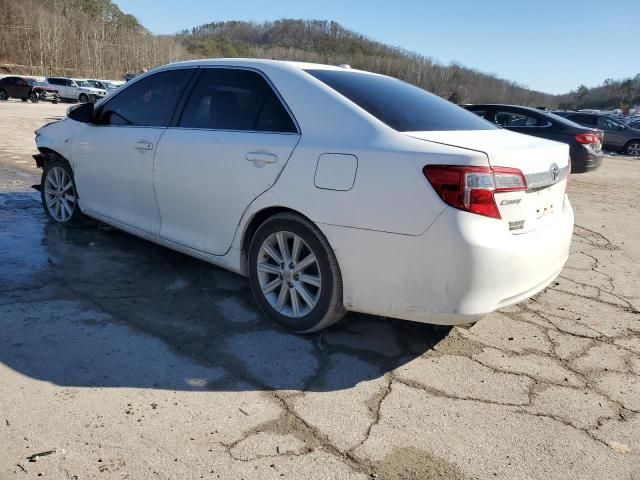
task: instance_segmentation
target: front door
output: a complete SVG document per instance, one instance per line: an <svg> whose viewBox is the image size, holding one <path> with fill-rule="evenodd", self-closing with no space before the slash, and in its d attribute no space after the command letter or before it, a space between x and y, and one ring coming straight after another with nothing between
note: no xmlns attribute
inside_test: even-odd
<svg viewBox="0 0 640 480"><path fill-rule="evenodd" d="M274 184L298 141L299 135L295 124L279 97L264 77L256 71L233 68L203 68L187 100L179 122L176 126L168 129L160 140L155 162L155 187L162 220L160 235L164 238L211 254L224 254L229 248L243 213L251 202Z"/></svg>
<svg viewBox="0 0 640 480"><path fill-rule="evenodd" d="M147 76L129 85L96 110L94 123L80 124L74 139L72 159L81 208L145 232L158 235L160 227L160 219L153 184L154 159L159 141L168 126L178 100L194 70L190 69L174 69Z"/></svg>

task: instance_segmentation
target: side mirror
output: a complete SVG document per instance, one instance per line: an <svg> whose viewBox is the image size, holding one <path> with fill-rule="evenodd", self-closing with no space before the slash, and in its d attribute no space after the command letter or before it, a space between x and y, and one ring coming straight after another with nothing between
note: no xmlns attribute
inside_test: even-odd
<svg viewBox="0 0 640 480"><path fill-rule="evenodd" d="M94 103L83 103L76 106L70 108L68 112L67 111L67 116L73 120L83 123L89 123L93 117L94 109Z"/></svg>

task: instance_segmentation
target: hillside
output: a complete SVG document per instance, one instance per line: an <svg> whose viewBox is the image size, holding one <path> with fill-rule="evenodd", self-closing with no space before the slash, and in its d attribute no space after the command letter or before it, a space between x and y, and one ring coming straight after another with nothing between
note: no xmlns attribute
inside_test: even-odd
<svg viewBox="0 0 640 480"><path fill-rule="evenodd" d="M177 60L187 56L186 52L174 37L152 35L141 26L135 17L125 14L109 0L0 0L0 74L10 73L40 75L62 75L74 77L120 78L124 72Z"/></svg>
<svg viewBox="0 0 640 480"><path fill-rule="evenodd" d="M444 65L428 57L380 43L331 21L285 19L273 22L256 23L235 21L208 23L176 35L153 35L144 28L135 17L125 14L110 0L0 0L0 74L65 75L74 77L121 78L123 73L183 59L210 57L255 57L339 64L346 63L358 68L396 76L458 103L496 102L552 107L611 108L640 101L639 79L611 83L591 90L582 87L571 94L559 96L534 91L516 83L456 64ZM431 49L437 53L437 45Z"/></svg>
<svg viewBox="0 0 640 480"><path fill-rule="evenodd" d="M565 109L595 109L608 110L616 108L626 109L640 105L640 73L631 79L616 80L610 79L605 80L602 85L590 89L582 85L575 90L558 98L560 108Z"/></svg>
<svg viewBox="0 0 640 480"><path fill-rule="evenodd" d="M317 20L300 20L285 19L273 22L255 23L233 21L206 24L181 33L179 38L189 53L196 57L245 56L339 64L346 63L354 67L394 76L413 83L458 103L471 102L498 102L553 106L557 105L556 96L530 90L515 83L458 65L443 65L421 55L377 42L343 27L336 22Z"/></svg>

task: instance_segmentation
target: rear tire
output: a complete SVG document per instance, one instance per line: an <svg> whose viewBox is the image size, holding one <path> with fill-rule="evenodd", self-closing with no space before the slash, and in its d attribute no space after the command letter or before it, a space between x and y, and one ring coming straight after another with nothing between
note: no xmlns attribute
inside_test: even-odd
<svg viewBox="0 0 640 480"><path fill-rule="evenodd" d="M26 102L30 99L26 98L21 98L22 103L23 102Z"/></svg>
<svg viewBox="0 0 640 480"><path fill-rule="evenodd" d="M248 255L248 270L251 289L259 306L274 322L287 329L297 333L308 333L321 330L340 320L346 312L343 303L341 274L335 254L325 237L314 224L300 215L293 213L281 213L268 218L257 230L251 240Z"/></svg>
<svg viewBox="0 0 640 480"><path fill-rule="evenodd" d="M55 158L46 162L43 171L41 179L41 200L43 208L51 221L65 227L78 226L86 224L87 219L79 208L77 192L72 170L68 162L59 158Z"/></svg>
<svg viewBox="0 0 640 480"><path fill-rule="evenodd" d="M5 90L4 89L0 89L0 101L5 101L9 99L9 97Z"/></svg>
<svg viewBox="0 0 640 480"><path fill-rule="evenodd" d="M640 157L640 140L632 140L625 145L624 152L627 155L635 157Z"/></svg>

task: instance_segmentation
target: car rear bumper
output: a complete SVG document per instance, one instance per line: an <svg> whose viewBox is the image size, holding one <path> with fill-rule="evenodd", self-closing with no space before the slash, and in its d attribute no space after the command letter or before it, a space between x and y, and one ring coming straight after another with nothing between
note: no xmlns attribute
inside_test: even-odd
<svg viewBox="0 0 640 480"><path fill-rule="evenodd" d="M567 198L562 214L554 223L539 230L516 235L509 233L502 222L447 207L427 231L419 236L407 236L325 225L320 226L335 250L342 273L345 306L348 310L428 323L451 325L474 322L492 311L521 301L539 292L551 283L561 271L568 257L573 227L573 212Z"/></svg>
<svg viewBox="0 0 640 480"><path fill-rule="evenodd" d="M602 151L596 151L593 149L580 145L576 148L571 148L572 173L584 173L598 169L602 164L604 156Z"/></svg>

